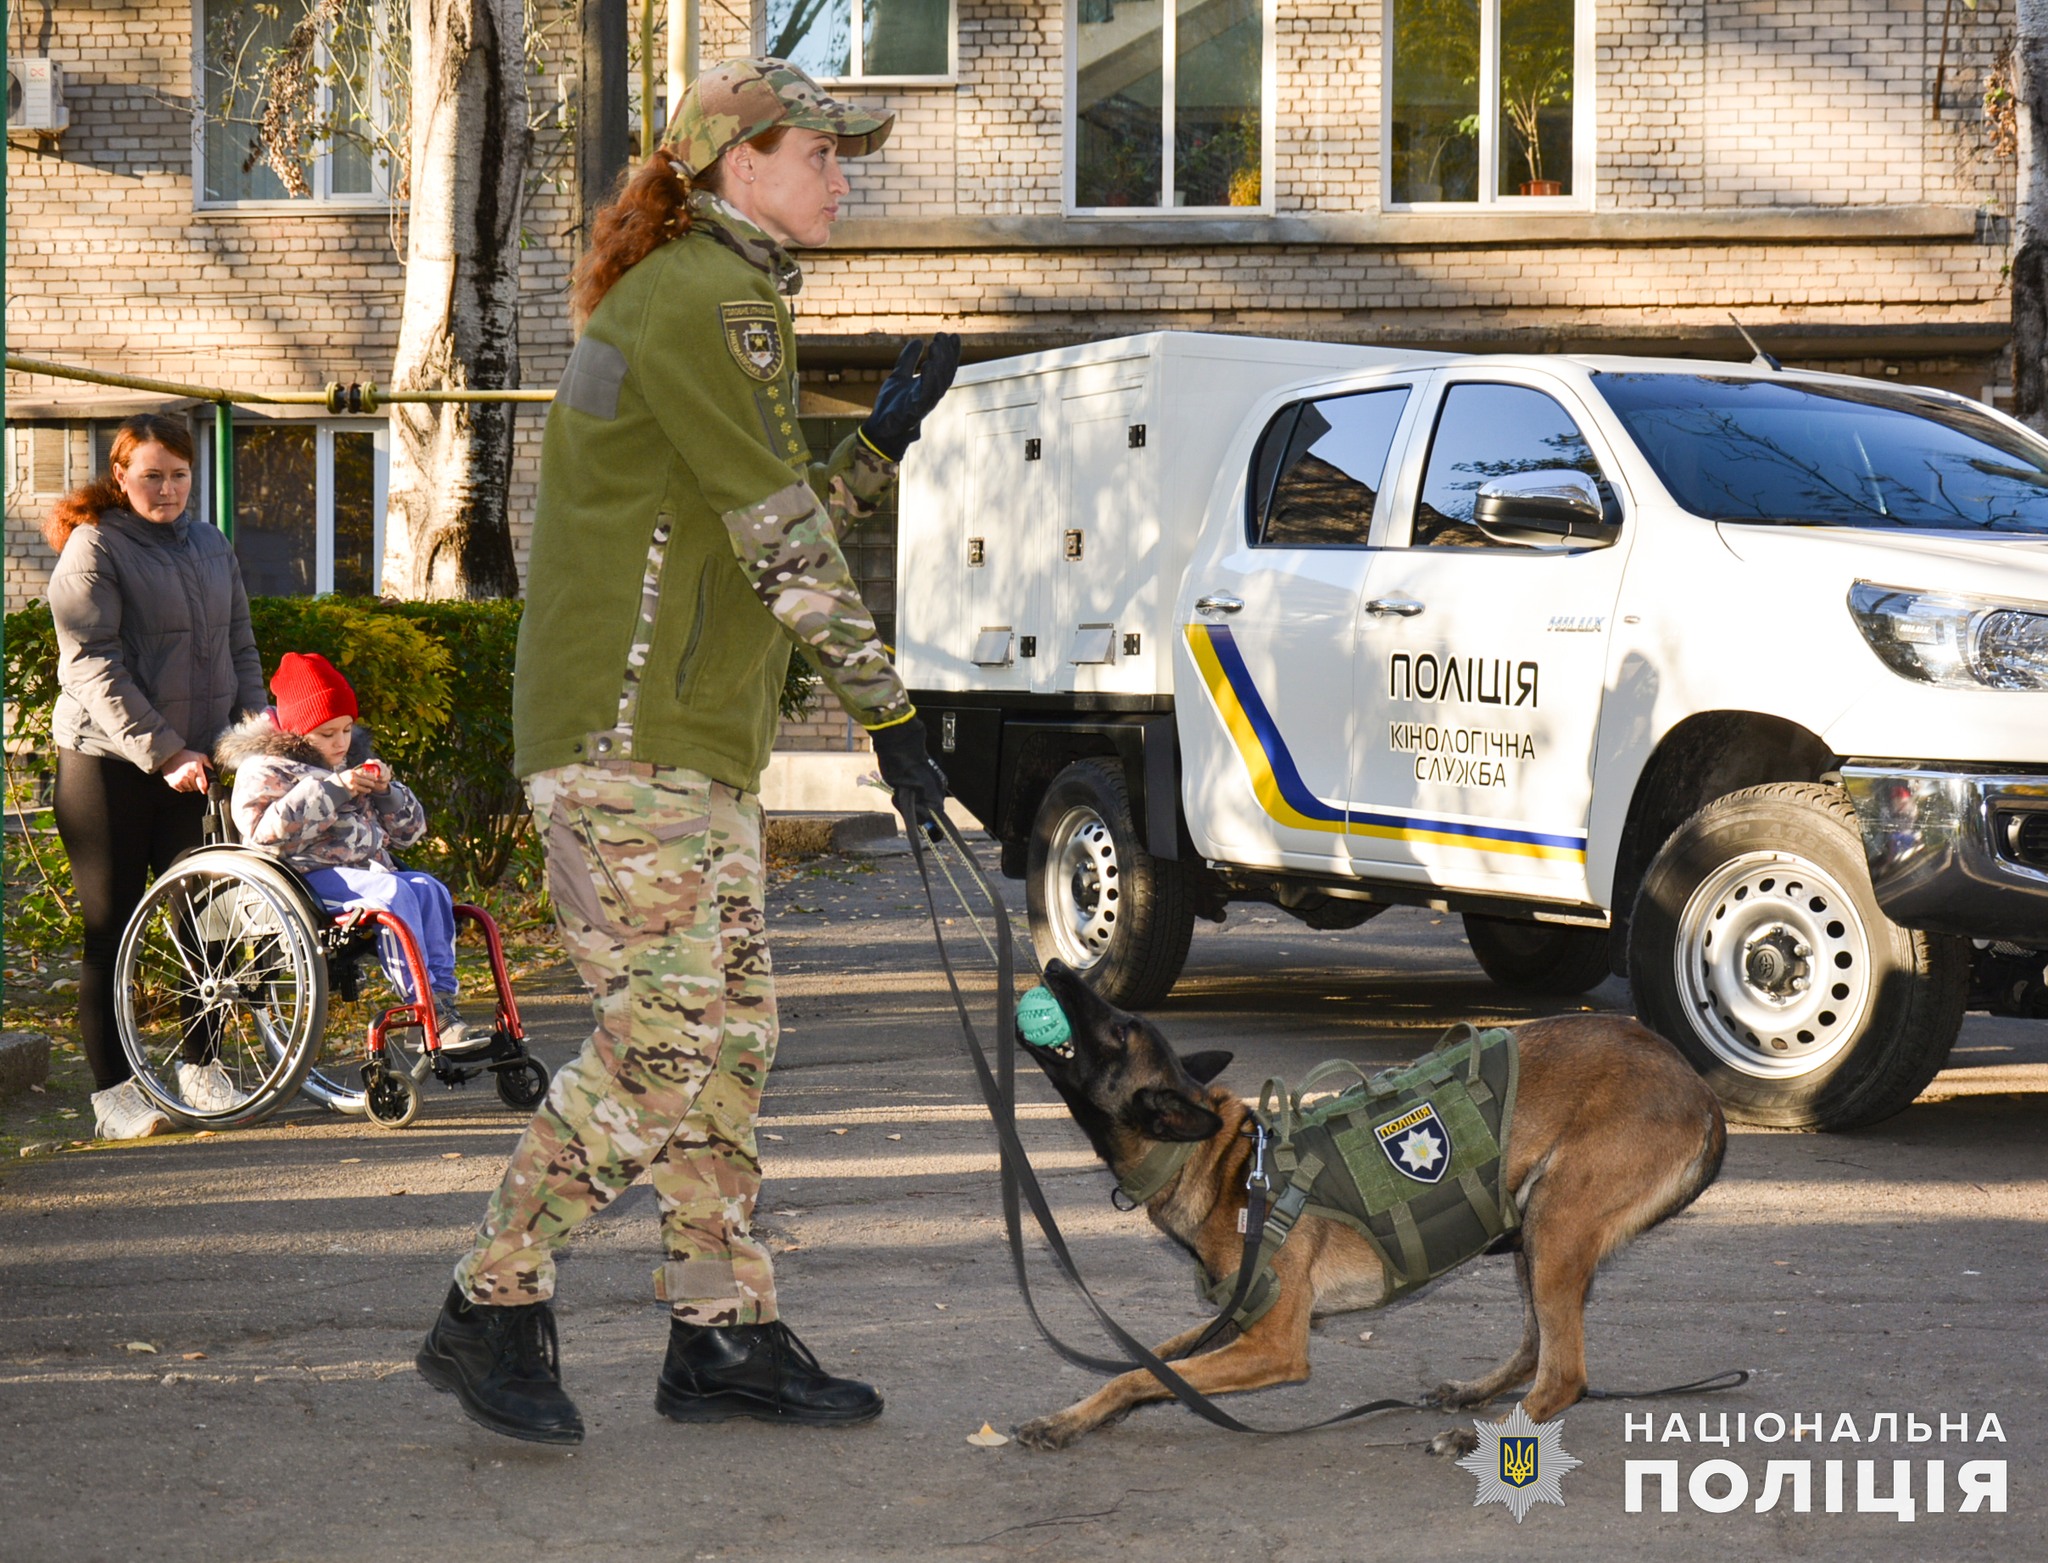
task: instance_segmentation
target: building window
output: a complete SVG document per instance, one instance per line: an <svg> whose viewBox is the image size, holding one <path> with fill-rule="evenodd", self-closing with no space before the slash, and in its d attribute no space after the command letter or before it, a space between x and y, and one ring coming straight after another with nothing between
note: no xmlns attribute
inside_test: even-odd
<svg viewBox="0 0 2048 1563"><path fill-rule="evenodd" d="M337 204L384 205L392 185L386 129L402 117L393 101L392 77L407 55L408 0L363 0L337 8L334 20L299 68L285 73L282 79L302 79L307 86L300 119L305 131L303 154L281 170L255 154L257 128L277 99L269 89L316 0L194 0L195 84L201 103L194 130L199 205L220 206L259 202L310 201Z"/></svg>
<svg viewBox="0 0 2048 1563"><path fill-rule="evenodd" d="M1069 54L1072 68L1068 146L1071 206L1082 212L1132 209L1263 209L1271 61L1271 4L1264 0L1072 0Z"/></svg>
<svg viewBox="0 0 2048 1563"><path fill-rule="evenodd" d="M821 81L943 82L955 76L955 0L767 0L763 13L763 53L788 60Z"/></svg>
<svg viewBox="0 0 2048 1563"><path fill-rule="evenodd" d="M388 466L388 433L381 424L274 421L235 425L235 547L247 591L252 595L304 596L318 594L375 595L378 589ZM212 520L210 459L203 459L208 483L196 514Z"/></svg>
<svg viewBox="0 0 2048 1563"><path fill-rule="evenodd" d="M1388 200L1395 205L1447 203L1478 204L1568 199L1582 205L1589 190L1591 0L1388 0Z"/></svg>

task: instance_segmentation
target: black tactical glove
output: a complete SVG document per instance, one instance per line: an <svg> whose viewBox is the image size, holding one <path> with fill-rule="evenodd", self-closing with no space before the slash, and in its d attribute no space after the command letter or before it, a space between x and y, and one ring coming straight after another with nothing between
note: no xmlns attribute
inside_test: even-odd
<svg viewBox="0 0 2048 1563"><path fill-rule="evenodd" d="M882 729L869 730L880 773L910 828L917 826L916 813L940 814L948 791L945 775L928 755L924 725L916 716Z"/></svg>
<svg viewBox="0 0 2048 1563"><path fill-rule="evenodd" d="M918 438L922 422L947 392L960 361L960 338L954 333L939 332L926 343L914 340L905 346L896 365L877 393L873 409L861 428L862 435L877 452L892 461L901 462L908 446Z"/></svg>

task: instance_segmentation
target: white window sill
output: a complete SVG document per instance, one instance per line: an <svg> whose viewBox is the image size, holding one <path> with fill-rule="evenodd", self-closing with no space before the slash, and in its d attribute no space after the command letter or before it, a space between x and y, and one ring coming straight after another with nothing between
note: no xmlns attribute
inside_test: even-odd
<svg viewBox="0 0 2048 1563"><path fill-rule="evenodd" d="M1276 209L1269 205L1255 206L1212 206L1067 208L1063 215L1069 220L1080 222L1152 222L1182 220L1217 221L1271 219Z"/></svg>
<svg viewBox="0 0 2048 1563"><path fill-rule="evenodd" d="M829 91L844 92L916 90L951 90L961 85L957 75L941 76L895 77L866 76L855 78L819 78L819 85Z"/></svg>
<svg viewBox="0 0 2048 1563"><path fill-rule="evenodd" d="M403 209L403 204L379 198L229 202L194 202L194 215L206 219L248 217L252 218L387 215Z"/></svg>

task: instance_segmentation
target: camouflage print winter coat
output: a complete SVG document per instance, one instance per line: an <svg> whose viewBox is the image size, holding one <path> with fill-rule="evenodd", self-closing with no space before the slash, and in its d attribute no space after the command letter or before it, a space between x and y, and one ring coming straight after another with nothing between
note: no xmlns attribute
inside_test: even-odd
<svg viewBox="0 0 2048 1563"><path fill-rule="evenodd" d="M278 729L267 712L248 717L221 736L214 757L223 771L235 773L231 810L244 842L281 855L292 867L305 871L331 867L396 867L388 849L409 847L424 836L427 818L417 797L403 783L393 780L388 793L354 796L303 737ZM356 727L345 769L372 757L369 731Z"/></svg>

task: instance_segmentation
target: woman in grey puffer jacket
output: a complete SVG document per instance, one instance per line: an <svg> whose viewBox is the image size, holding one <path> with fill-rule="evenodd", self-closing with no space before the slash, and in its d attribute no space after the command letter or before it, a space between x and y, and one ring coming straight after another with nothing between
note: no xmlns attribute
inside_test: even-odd
<svg viewBox="0 0 2048 1563"><path fill-rule="evenodd" d="M60 557L48 590L59 648L60 693L52 722L58 758L54 813L70 862L84 925L79 996L80 1039L95 1078L96 1131L105 1138L138 1138L169 1126L132 1081L115 1026L113 980L119 939L153 874L202 841L209 750L232 719L267 702L244 589L231 543L187 514L194 449L185 425L172 419L142 415L122 422L111 450L110 474L60 499L44 526L45 537ZM179 1071L182 1098L196 1107L233 1105L233 1089L196 1028Z"/></svg>

